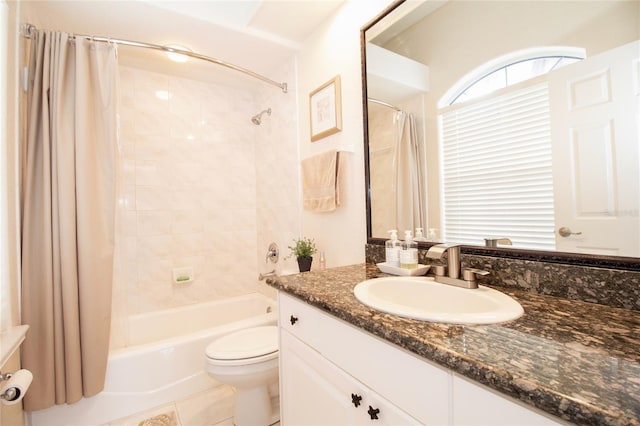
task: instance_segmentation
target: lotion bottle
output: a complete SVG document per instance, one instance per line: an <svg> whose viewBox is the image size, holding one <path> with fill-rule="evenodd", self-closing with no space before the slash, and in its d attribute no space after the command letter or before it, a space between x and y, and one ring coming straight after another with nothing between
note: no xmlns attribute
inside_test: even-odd
<svg viewBox="0 0 640 426"><path fill-rule="evenodd" d="M401 243L398 238L397 230L391 230L387 232L391 234L390 239L385 242L385 262L391 266L400 267L400 257Z"/></svg>
<svg viewBox="0 0 640 426"><path fill-rule="evenodd" d="M407 230L405 233L405 239L402 244L402 248L400 252L400 267L406 269L413 269L417 268L418 264L418 247L417 243L413 240L411 230Z"/></svg>

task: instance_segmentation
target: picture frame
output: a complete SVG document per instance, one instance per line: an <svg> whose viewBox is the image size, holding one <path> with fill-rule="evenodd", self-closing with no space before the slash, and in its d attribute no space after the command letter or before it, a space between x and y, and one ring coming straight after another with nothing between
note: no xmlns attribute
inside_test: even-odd
<svg viewBox="0 0 640 426"><path fill-rule="evenodd" d="M309 98L310 125L311 141L314 142L325 137L338 132L342 130L341 103L341 80L339 74L310 93Z"/></svg>

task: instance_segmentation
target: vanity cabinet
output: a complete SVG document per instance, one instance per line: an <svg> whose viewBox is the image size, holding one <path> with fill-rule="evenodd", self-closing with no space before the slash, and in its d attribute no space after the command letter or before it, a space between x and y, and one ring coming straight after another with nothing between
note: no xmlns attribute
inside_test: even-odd
<svg viewBox="0 0 640 426"><path fill-rule="evenodd" d="M367 424L390 425L562 425L562 421L525 405L445 369L351 325L284 293L279 291L280 363L280 401L282 425L360 425Z"/></svg>
<svg viewBox="0 0 640 426"><path fill-rule="evenodd" d="M368 424L391 425L438 425L449 424L451 377L449 372L399 348L387 343L286 294L279 292L281 419L282 425L361 425Z"/></svg>

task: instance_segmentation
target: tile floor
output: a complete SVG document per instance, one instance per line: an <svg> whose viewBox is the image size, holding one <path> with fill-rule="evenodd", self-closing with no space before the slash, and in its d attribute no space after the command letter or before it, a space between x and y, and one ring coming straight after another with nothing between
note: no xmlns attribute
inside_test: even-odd
<svg viewBox="0 0 640 426"><path fill-rule="evenodd" d="M188 399L169 404L125 418L111 422L102 426L233 426L233 416L234 390L230 386L222 385L208 391L195 395ZM279 397L274 397L272 401L274 412L279 412ZM278 422L272 426L280 426Z"/></svg>

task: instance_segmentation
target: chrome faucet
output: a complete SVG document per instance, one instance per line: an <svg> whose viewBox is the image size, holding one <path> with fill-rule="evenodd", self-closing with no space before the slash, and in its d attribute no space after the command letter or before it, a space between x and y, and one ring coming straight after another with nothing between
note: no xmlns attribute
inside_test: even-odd
<svg viewBox="0 0 640 426"><path fill-rule="evenodd" d="M498 247L498 244L511 245L512 245L512 241L508 238L485 238L485 246L488 247Z"/></svg>
<svg viewBox="0 0 640 426"><path fill-rule="evenodd" d="M460 287L473 289L478 288L476 280L476 275L488 275L489 272L473 268L469 268L461 269L460 252L460 245L452 243L445 243L435 245L430 247L427 253L427 258L437 259L441 259L446 251L448 254L448 261L446 269L443 265L436 265L434 269L435 271L435 281L440 283L452 285ZM460 276L462 271L462 279Z"/></svg>

